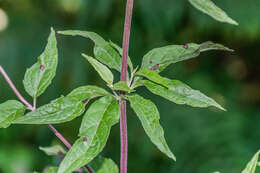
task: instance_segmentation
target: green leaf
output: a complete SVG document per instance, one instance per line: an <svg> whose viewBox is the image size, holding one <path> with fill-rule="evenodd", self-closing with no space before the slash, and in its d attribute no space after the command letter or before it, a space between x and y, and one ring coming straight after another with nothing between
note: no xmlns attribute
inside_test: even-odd
<svg viewBox="0 0 260 173"><path fill-rule="evenodd" d="M46 153L47 155L51 156L55 156L60 154L64 154L65 156L66 152L62 146L58 145L53 145L55 146L45 147L41 147L40 145L39 149Z"/></svg>
<svg viewBox="0 0 260 173"><path fill-rule="evenodd" d="M129 87L126 82L122 81L120 81L116 83L113 85L113 90L123 91L128 92L133 92L136 91L130 88Z"/></svg>
<svg viewBox="0 0 260 173"><path fill-rule="evenodd" d="M95 159L91 162L90 166L91 166L93 170L94 168L95 173L119 173L119 171L118 167L114 162L113 160L108 158L99 157Z"/></svg>
<svg viewBox="0 0 260 173"><path fill-rule="evenodd" d="M229 17L223 10L218 7L210 0L189 0L189 1L194 7L218 21L227 23L235 25L238 25L238 23L234 20Z"/></svg>
<svg viewBox="0 0 260 173"><path fill-rule="evenodd" d="M120 56L114 48L106 41L100 36L97 34L93 32L83 31L73 30L70 30L66 31L60 31L58 32L59 34L76 36L80 36L91 39L95 44L94 50L94 54L97 59L104 64L105 64L111 68L115 69L120 72L121 68L121 58Z"/></svg>
<svg viewBox="0 0 260 173"><path fill-rule="evenodd" d="M81 137L77 140L69 151L64 159L60 165L58 173L69 173L87 164L97 156L103 149L107 141L110 131L111 127L119 121L119 109L118 102L110 96L105 96L92 104L84 116L80 130Z"/></svg>
<svg viewBox="0 0 260 173"><path fill-rule="evenodd" d="M35 98L41 95L51 83L51 82L55 75L58 61L58 57L57 44L55 35L55 31L51 28L51 32L49 36L47 45L44 51L38 58L38 62L34 64L31 68L27 69L23 82L25 89L29 95Z"/></svg>
<svg viewBox="0 0 260 173"><path fill-rule="evenodd" d="M85 104L80 101L76 101L71 99L68 97L63 97L63 96L47 104L40 107L34 111L28 113L24 116L21 117L17 119L12 123L17 124L55 124L62 123L70 121L79 116L84 112L85 108Z"/></svg>
<svg viewBox="0 0 260 173"><path fill-rule="evenodd" d="M85 85L87 86L82 86L73 90L70 94L69 94L66 96L74 100L79 101L84 101L88 99L88 100L92 99L96 97L108 95L110 95L111 94L102 88L98 88L100 87L89 85Z"/></svg>
<svg viewBox="0 0 260 173"><path fill-rule="evenodd" d="M253 156L253 157L249 163L248 163L246 167L243 171L242 173L255 173L256 168L258 163L258 161L260 150Z"/></svg>
<svg viewBox="0 0 260 173"><path fill-rule="evenodd" d="M1 104L0 105L0 128L6 128L10 126L13 121L23 115L26 109L26 107L21 103L15 100L10 100L5 102Z"/></svg>
<svg viewBox="0 0 260 173"><path fill-rule="evenodd" d="M43 172L45 173L57 173L58 169L58 167L50 167Z"/></svg>
<svg viewBox="0 0 260 173"><path fill-rule="evenodd" d="M81 55L86 58L99 74L103 80L107 82L110 85L114 84L113 83L113 75L111 71L104 65L99 62L93 58L84 54Z"/></svg>
<svg viewBox="0 0 260 173"><path fill-rule="evenodd" d="M123 52L122 48L110 40L109 43L112 47L116 49L121 56L122 57ZM133 64L130 57L128 55L128 65L130 69L131 72L134 71Z"/></svg>
<svg viewBox="0 0 260 173"><path fill-rule="evenodd" d="M166 87L168 87L168 85L165 81L163 77L162 77L157 73L155 71L149 70L145 69L147 70L141 70L136 73L136 75L139 75L147 78L152 81L162 85Z"/></svg>
<svg viewBox="0 0 260 173"><path fill-rule="evenodd" d="M222 107L212 99L208 97L199 91L191 88L187 85L177 80L172 80L165 78L164 77L165 80L168 84L168 88L161 86L146 80L142 82L148 90L155 94L163 97L177 104L186 104L193 107L206 107L213 106L218 108L222 110L226 110Z"/></svg>
<svg viewBox="0 0 260 173"><path fill-rule="evenodd" d="M153 49L150 51L145 55L144 55L142 64L141 69L149 69L154 71L159 72L163 71L168 65L193 58L194 58L200 55L200 52L203 52L209 50L221 50L234 51L228 48L227 48L222 45L213 43L209 41L201 44L190 43L185 45L171 45L163 47Z"/></svg>
<svg viewBox="0 0 260 173"><path fill-rule="evenodd" d="M159 150L165 154L170 158L174 160L176 160L175 156L173 154L169 148L164 137L164 131L159 122L160 116L158 111L157 108L154 103L149 100L145 99L144 98L140 96L135 94L136 95L127 95L128 100L129 99L131 106L136 113L141 122L144 129L146 133L150 138L153 143L157 146Z"/></svg>

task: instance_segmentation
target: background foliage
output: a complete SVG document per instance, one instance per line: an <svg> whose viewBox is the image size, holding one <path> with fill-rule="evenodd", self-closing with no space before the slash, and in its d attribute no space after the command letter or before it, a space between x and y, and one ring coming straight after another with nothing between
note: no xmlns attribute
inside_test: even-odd
<svg viewBox="0 0 260 173"><path fill-rule="evenodd" d="M151 96L144 87L140 88L143 96L151 99L156 103L161 114L161 123L165 130L166 138L170 147L178 158L176 163L168 159L156 149L146 136L133 111L128 112L129 146L129 172L156 172L205 173L217 171L232 173L240 172L260 146L259 116L260 90L260 66L258 46L260 42L260 21L258 17L260 13L260 2L253 0L239 0L213 1L241 24L237 27L217 22L193 8L188 2L180 0L143 0L135 2L131 40L130 53L134 64L140 64L142 56L150 49L170 44L183 44L189 42L201 43L208 40L224 44L231 48L235 49L235 53L223 52L205 52L198 58L177 64L166 69L162 75L181 80L193 88L198 89L215 99L229 111L223 112L213 109L202 109L176 105L156 96ZM0 63L6 70L24 96L30 98L23 89L22 80L26 69L34 63L39 53L43 51L49 31L51 25L57 30L76 29L93 31L101 35L106 39L121 44L124 18L124 0L57 0L53 1L25 0L0 0ZM45 165L51 165L59 160L47 156L37 148L59 142L46 126L13 125L9 129L0 129L0 172L7 173L25 173L35 170L41 171ZM104 84L102 80L90 65L81 57L79 51L92 55L92 42L82 38L61 37L57 35L60 56L58 70L53 83L39 100L39 105L44 104L48 101L69 93L72 89L85 84L94 84L100 86ZM102 155L108 156L119 163L119 126L112 128L112 134ZM78 132L71 129L79 129L81 117L71 122L56 126L70 141L74 141ZM2 77L0 77L0 102L16 98ZM3 28L5 16L1 13L7 14L8 23L7 28Z"/></svg>

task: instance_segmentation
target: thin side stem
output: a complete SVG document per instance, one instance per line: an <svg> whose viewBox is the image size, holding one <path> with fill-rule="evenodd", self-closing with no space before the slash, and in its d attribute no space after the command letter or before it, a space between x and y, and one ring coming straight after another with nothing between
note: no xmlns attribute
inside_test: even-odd
<svg viewBox="0 0 260 173"><path fill-rule="evenodd" d="M123 50L121 68L121 75L120 80L123 81L127 81L127 75L128 59L128 55L130 36L131 27L132 13L134 1L135 0L127 0L126 6L125 19L124 27L123 42L122 46ZM121 150L120 169L120 173L127 173L127 157L128 153L127 148L128 150L127 128L127 123L126 106L126 102L123 98L119 101L120 109L120 130L121 146ZM126 93L122 92L119 94L123 95Z"/></svg>
<svg viewBox="0 0 260 173"><path fill-rule="evenodd" d="M22 102L32 111L34 111L36 108L36 99L34 99L34 103L33 107L29 102L28 103L16 88L15 86L5 71L2 67L1 65L0 68L0 72L3 76L7 82L21 102ZM70 149L72 147L70 143L67 140L53 125L49 124L48 126L49 128L68 149ZM88 173L94 173L94 172L90 166L86 165L85 164L86 169L90 172ZM83 171L79 170L77 171L81 172Z"/></svg>

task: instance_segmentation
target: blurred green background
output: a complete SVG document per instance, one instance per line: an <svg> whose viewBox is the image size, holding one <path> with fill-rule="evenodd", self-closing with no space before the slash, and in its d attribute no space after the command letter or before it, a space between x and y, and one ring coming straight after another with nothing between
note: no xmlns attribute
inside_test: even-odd
<svg viewBox="0 0 260 173"><path fill-rule="evenodd" d="M205 52L198 58L175 64L167 68L161 75L174 79L180 79L195 89L199 89L204 93L214 98L229 111L221 112L213 108L207 109L192 108L171 103L159 97L150 94L143 88L138 89L144 97L149 98L156 103L161 114L161 123L165 130L165 135L169 145L177 157L177 162L173 162L157 150L147 137L133 111L128 110L129 150L129 173L141 173L145 172L154 173L210 173L216 171L223 173L240 173L254 153L260 148L260 60L259 46L260 42L260 0L213 0L241 25L237 27L217 22L193 8L186 0L140 0L135 3L131 39L130 54L135 65L140 63L144 54L151 49L171 44L184 44L190 42L200 43L209 40L221 43L235 49L235 53L223 52ZM107 40L111 39L118 44L122 43L125 1L121 0L0 0L0 63L10 76L21 93L30 100L23 88L22 81L26 69L34 63L44 49L51 25L57 30L77 29L97 32ZM41 146L47 146L59 142L46 126L18 125L13 125L6 129L0 129L0 173L26 173L34 171L41 171L48 165L54 165L58 163L57 158L47 156L37 148ZM67 94L76 87L88 84L103 86L104 83L88 62L79 55L83 52L92 55L93 43L89 40L78 37L68 37L57 35L59 51L59 64L57 74L52 84L39 99L39 105L45 104L63 94ZM120 153L119 124L112 129L111 135L102 155L110 157L118 163ZM77 135L81 117L71 122L56 126L70 141L74 141ZM17 98L1 76L0 78L0 102Z"/></svg>

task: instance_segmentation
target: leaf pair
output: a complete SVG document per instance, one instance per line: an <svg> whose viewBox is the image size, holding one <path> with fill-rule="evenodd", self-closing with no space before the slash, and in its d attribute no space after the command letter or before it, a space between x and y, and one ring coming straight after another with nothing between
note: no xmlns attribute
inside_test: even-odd
<svg viewBox="0 0 260 173"><path fill-rule="evenodd" d="M107 141L110 131L111 127L116 124L119 120L119 108L117 100L112 96L104 96L93 103L84 115L80 129L79 135L80 137L73 145L62 162L59 169L58 173L69 173L87 164L97 156L103 149Z"/></svg>

